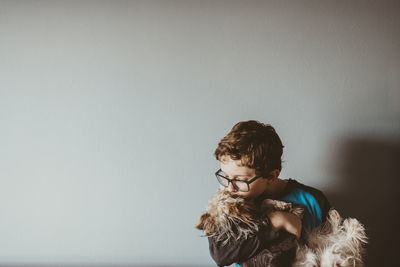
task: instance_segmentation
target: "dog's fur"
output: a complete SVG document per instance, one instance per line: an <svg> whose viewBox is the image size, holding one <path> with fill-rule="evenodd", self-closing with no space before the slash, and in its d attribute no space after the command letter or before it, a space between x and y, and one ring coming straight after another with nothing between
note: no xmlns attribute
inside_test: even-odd
<svg viewBox="0 0 400 267"><path fill-rule="evenodd" d="M345 219L344 222L336 210L330 209L326 223L322 226L310 232L306 233L306 244L298 246L294 236L287 238L280 238L279 243L264 250L256 256L243 263L242 267L258 266L281 266L274 260L283 255L282 253L291 249L297 246L296 256L293 262L293 266L316 266L325 267L339 266L343 267L348 266L363 266L362 257L364 250L363 245L367 244L367 239L364 228L356 219ZM214 197L210 200L205 214L202 215L196 228L205 232L206 236L211 236L225 244L232 238L236 240L254 235L262 226L268 226L267 214L272 211L278 210L291 212L302 218L303 214L303 209L294 207L289 203L281 201L267 199L262 202L261 206L257 206L253 201L231 196L226 190L220 189Z"/></svg>
<svg viewBox="0 0 400 267"><path fill-rule="evenodd" d="M303 209L299 208L292 208L292 204L281 201L267 199L263 201L261 207L257 207L255 203L239 197L234 197L225 190L220 189L210 200L205 214L201 215L199 222L196 228L204 231L207 236L214 236L217 240L226 243L232 238L236 239L245 238L256 233L261 226L267 226L267 215L270 211L279 210L292 212L302 218Z"/></svg>
<svg viewBox="0 0 400 267"><path fill-rule="evenodd" d="M306 235L306 244L302 246L298 247L296 259L293 266L300 267L300 266L325 267L337 266L346 267L355 266L359 267L364 266L362 259L365 252L365 246L367 243L367 238L364 227L357 219L351 218L343 219L335 209L331 209L328 214L326 223L320 227L313 230Z"/></svg>

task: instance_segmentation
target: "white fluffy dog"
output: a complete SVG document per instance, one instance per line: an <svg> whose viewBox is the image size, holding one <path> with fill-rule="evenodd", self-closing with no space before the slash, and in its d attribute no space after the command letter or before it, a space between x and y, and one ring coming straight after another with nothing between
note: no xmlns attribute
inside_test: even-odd
<svg viewBox="0 0 400 267"><path fill-rule="evenodd" d="M338 266L342 267L359 266L364 266L362 258L365 252L365 246L367 243L367 238L364 227L357 219L351 218L343 219L335 209L331 209L328 214L326 223L319 228L317 228L307 234L306 239L307 240L306 244L298 247L297 250L296 259L293 266L313 266L327 267Z"/></svg>

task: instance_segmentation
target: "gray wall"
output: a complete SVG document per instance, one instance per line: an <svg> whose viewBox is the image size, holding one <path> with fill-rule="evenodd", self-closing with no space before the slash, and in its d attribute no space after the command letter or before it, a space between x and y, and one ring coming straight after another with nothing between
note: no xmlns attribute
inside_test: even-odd
<svg viewBox="0 0 400 267"><path fill-rule="evenodd" d="M390 262L396 245L384 241L400 223L384 206L398 210L394 204L398 175L400 116L400 10L397 1L51 1L0 1L0 265L23 264L108 264L189 266L212 265L207 240L194 227L209 198L218 189L213 173L219 165L212 156L217 143L237 121L253 119L272 124L280 135L285 146L282 178L292 178L323 190L335 206L346 215L360 218L366 225L371 238L370 267L379 259Z"/></svg>

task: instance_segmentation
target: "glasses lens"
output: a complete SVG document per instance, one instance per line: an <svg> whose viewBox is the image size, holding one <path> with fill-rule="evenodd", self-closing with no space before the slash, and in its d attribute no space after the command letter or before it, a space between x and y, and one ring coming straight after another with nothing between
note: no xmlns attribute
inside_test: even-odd
<svg viewBox="0 0 400 267"><path fill-rule="evenodd" d="M249 187L247 183L239 181L233 181L235 184L236 188L240 191L244 192L248 192L249 191Z"/></svg>
<svg viewBox="0 0 400 267"><path fill-rule="evenodd" d="M225 177L220 174L217 174L216 176L218 181L221 185L226 186L224 187L228 186L229 182Z"/></svg>

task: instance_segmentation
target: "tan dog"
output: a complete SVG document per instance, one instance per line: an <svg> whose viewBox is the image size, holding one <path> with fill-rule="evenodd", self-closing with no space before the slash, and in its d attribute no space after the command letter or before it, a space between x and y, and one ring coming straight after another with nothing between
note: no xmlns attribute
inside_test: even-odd
<svg viewBox="0 0 400 267"><path fill-rule="evenodd" d="M205 214L201 215L199 222L196 228L204 231L207 236L211 236L225 244L232 239L238 240L255 234L263 226L268 226L267 213L274 211L286 211L291 212L302 218L303 212L303 208L294 208L291 203L268 199L264 200L258 208L254 201L232 196L225 190L219 190L215 196L210 200ZM281 238L279 242L269 248L264 250L256 256L243 263L241 263L242 267L259 266L281 266L277 263L284 253L297 246L297 242L294 235L286 235Z"/></svg>
<svg viewBox="0 0 400 267"><path fill-rule="evenodd" d="M205 214L201 215L199 222L196 228L204 231L207 236L212 236L216 237L218 241L228 242L232 238L236 239L245 238L256 233L261 226L267 226L267 214L272 211L286 211L291 212L302 218L303 213L303 209L299 208L293 208L291 203L280 201L267 199L262 202L261 207L257 207L254 201L247 200L239 197L234 197L225 190L220 189L217 193L209 202L207 209Z"/></svg>

